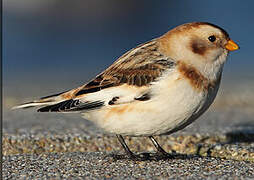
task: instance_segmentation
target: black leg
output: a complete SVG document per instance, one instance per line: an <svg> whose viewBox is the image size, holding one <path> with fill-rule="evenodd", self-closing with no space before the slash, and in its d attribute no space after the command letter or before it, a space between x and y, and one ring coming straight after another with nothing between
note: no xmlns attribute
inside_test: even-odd
<svg viewBox="0 0 254 180"><path fill-rule="evenodd" d="M118 139L125 151L128 157L133 160L143 161L144 160L159 160L166 157L166 158L171 157L158 143L152 136L149 136L149 137L153 144L156 148L158 153L160 156L154 157L149 154L151 153L143 153L139 155L133 153L129 148L125 142L123 137L121 136L123 135L116 135ZM118 159L123 159L123 156L121 155L114 155L114 158L120 160Z"/></svg>
<svg viewBox="0 0 254 180"><path fill-rule="evenodd" d="M149 136L149 138L152 142L153 144L156 148L158 153L164 155L168 155L168 154L159 144L152 136Z"/></svg>
<svg viewBox="0 0 254 180"><path fill-rule="evenodd" d="M127 154L130 158L133 158L135 156L131 150L129 148L125 142L122 136L120 135L116 135L119 141Z"/></svg>
<svg viewBox="0 0 254 180"><path fill-rule="evenodd" d="M116 135L119 141L127 154L127 155L130 159L138 161L149 160L150 156L148 153L146 153L139 155L134 154L129 148L125 142L122 136L120 135ZM120 156L115 156L116 159L122 159L122 157Z"/></svg>

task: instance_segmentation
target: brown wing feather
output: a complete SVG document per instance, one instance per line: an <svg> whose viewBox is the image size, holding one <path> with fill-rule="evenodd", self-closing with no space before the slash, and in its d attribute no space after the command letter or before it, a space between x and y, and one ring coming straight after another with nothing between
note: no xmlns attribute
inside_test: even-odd
<svg viewBox="0 0 254 180"><path fill-rule="evenodd" d="M87 84L82 87L76 94L77 96L98 91L105 88L116 86L118 86L125 83L130 85L139 86L146 86L157 78L161 76L162 72L172 67L175 63L167 57L159 52L158 47L157 41L153 40L153 41L148 42L137 47L129 51L122 56L114 63L110 67L100 74L94 79Z"/></svg>

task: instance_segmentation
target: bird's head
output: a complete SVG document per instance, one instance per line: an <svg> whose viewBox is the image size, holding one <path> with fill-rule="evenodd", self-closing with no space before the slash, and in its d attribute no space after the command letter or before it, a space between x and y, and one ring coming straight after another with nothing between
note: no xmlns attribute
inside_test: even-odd
<svg viewBox="0 0 254 180"><path fill-rule="evenodd" d="M230 38L227 32L223 29L215 25L209 23L201 22L196 22L192 23L184 24L175 28L168 32L160 38L161 47L165 54L177 61L180 61L194 66L201 71L207 71L208 74L210 70L220 69L223 65L226 60L229 51L233 51L239 49L239 46L232 40Z"/></svg>

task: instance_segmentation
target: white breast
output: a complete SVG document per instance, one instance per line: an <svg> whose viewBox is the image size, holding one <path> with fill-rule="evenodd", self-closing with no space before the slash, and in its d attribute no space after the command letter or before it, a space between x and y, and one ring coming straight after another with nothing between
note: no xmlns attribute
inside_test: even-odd
<svg viewBox="0 0 254 180"><path fill-rule="evenodd" d="M209 92L199 92L192 88L188 81L182 78L178 72L175 70L170 72L158 81L152 85L152 96L151 100L145 101L133 101L133 102L124 104L104 107L101 109L84 114L84 118L94 121L98 126L111 133L118 134L136 136L145 136L165 134L170 133L183 128L195 120L208 108L215 98L218 88L215 89Z"/></svg>

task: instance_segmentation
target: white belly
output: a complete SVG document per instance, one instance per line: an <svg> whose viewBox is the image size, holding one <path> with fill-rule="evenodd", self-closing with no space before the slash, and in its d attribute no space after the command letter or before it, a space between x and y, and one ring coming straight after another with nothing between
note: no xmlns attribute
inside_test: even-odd
<svg viewBox="0 0 254 180"><path fill-rule="evenodd" d="M185 127L199 117L212 103L217 93L218 88L215 89L208 93L206 92L199 92L192 88L187 80L178 80L174 79L165 83L160 83L153 97L147 101L135 101L131 103L110 106L106 106L99 110L97 110L88 114L84 114L84 117L91 120L106 131L111 133L124 135L137 136L145 136L167 134L174 132Z"/></svg>

